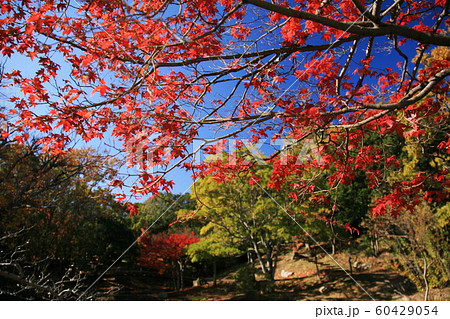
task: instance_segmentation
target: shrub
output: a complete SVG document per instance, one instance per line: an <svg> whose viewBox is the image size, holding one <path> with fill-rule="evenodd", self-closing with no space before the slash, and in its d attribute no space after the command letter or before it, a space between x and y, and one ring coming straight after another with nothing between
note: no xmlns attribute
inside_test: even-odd
<svg viewBox="0 0 450 319"><path fill-rule="evenodd" d="M255 292L259 289L258 288L257 282L255 276L256 271L253 267L249 266L248 266L241 268L237 271L233 277L233 278L238 289L244 292Z"/></svg>

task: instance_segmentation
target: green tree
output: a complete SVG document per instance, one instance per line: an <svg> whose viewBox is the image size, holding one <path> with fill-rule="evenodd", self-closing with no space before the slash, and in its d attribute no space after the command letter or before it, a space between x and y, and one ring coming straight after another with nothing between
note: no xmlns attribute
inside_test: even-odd
<svg viewBox="0 0 450 319"><path fill-rule="evenodd" d="M198 210L193 218L200 220L204 223L201 233L209 239L204 244L210 241L223 246L221 250L215 250L214 246L206 251L211 255L236 251L230 248L238 249L242 252L250 251L255 255L263 273L267 274L268 278L273 279L276 267L277 256L283 243L289 241L293 232L293 223L286 211L287 205L287 196L266 186L269 180L270 172L268 167L244 172L240 172L236 169L228 174L204 177L193 186L192 195L197 201Z"/></svg>
<svg viewBox="0 0 450 319"><path fill-rule="evenodd" d="M226 239L221 238L222 233L213 233L206 237L201 237L200 241L196 243L191 244L187 249L187 254L192 262L203 262L201 261L212 263L213 269L213 284L215 287L217 280L217 263L221 258L235 255L240 253L239 249L228 244Z"/></svg>
<svg viewBox="0 0 450 319"><path fill-rule="evenodd" d="M191 198L189 194L182 194L160 193L159 195L147 200L143 204L138 204L140 214L131 216L129 220L130 227L136 234L140 234L142 229L146 229L151 226L149 230L152 233L159 233L167 231L179 231L187 227L185 224L177 223L177 211L184 209L190 211L195 211L195 201Z"/></svg>

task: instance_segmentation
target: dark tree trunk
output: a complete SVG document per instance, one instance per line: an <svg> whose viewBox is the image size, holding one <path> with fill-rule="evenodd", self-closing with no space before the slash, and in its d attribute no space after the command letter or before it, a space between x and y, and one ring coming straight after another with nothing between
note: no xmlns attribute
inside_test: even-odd
<svg viewBox="0 0 450 319"><path fill-rule="evenodd" d="M379 245L378 234L375 233L373 237L371 239L371 246L373 254L376 257L378 257L379 253Z"/></svg>
<svg viewBox="0 0 450 319"><path fill-rule="evenodd" d="M216 286L217 282L217 265L216 258L214 258L213 261L213 286Z"/></svg>
<svg viewBox="0 0 450 319"><path fill-rule="evenodd" d="M318 262L317 254L314 253L314 259L316 270L316 275L318 280L321 281L320 275L320 271L319 267Z"/></svg>

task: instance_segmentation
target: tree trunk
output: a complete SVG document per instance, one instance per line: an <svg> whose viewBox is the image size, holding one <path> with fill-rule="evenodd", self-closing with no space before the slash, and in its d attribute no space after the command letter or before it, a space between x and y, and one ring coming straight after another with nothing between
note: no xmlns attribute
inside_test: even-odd
<svg viewBox="0 0 450 319"><path fill-rule="evenodd" d="M178 261L178 269L179 285L179 289L183 289L184 287L184 275L183 277L184 268L183 261L179 260Z"/></svg>
<svg viewBox="0 0 450 319"><path fill-rule="evenodd" d="M353 271L352 262L351 257L352 259L351 254L348 258L349 267L350 273L351 274L353 275Z"/></svg>
<svg viewBox="0 0 450 319"><path fill-rule="evenodd" d="M268 250L266 254L267 262L267 272L268 278L266 275L266 278L272 281L273 281L274 275L274 271L273 258L273 254L271 250Z"/></svg>
<svg viewBox="0 0 450 319"><path fill-rule="evenodd" d="M428 301L429 297L429 286L427 276L428 269L431 264L432 263L428 264L425 256L423 253L423 263L424 261L423 270L423 276L424 286L425 290L424 301Z"/></svg>
<svg viewBox="0 0 450 319"><path fill-rule="evenodd" d="M258 247L256 242L252 239L252 244L258 259L259 263L260 263L262 272L265 274L267 273L267 269L263 259L260 252L259 251Z"/></svg>
<svg viewBox="0 0 450 319"><path fill-rule="evenodd" d="M175 270L173 271L172 272L172 279L173 287L174 291L178 291L177 279L178 275L177 277L177 271Z"/></svg>
<svg viewBox="0 0 450 319"><path fill-rule="evenodd" d="M174 290L177 291L178 291L183 288L184 284L183 275L183 265L182 261L178 260L176 261L172 261L172 267L173 269L172 274L172 278L174 286Z"/></svg>
<svg viewBox="0 0 450 319"><path fill-rule="evenodd" d="M379 245L378 234L375 233L373 237L371 239L371 244L373 255L376 257L378 257L379 253Z"/></svg>
<svg viewBox="0 0 450 319"><path fill-rule="evenodd" d="M255 263L253 252L254 251L250 249L246 251L248 252L247 253L248 263L252 265L253 268Z"/></svg>
<svg viewBox="0 0 450 319"><path fill-rule="evenodd" d="M214 258L213 261L213 286L216 286L217 280L217 271L216 262L216 258Z"/></svg>
<svg viewBox="0 0 450 319"><path fill-rule="evenodd" d="M270 275L270 279L273 281L274 280L277 263L277 258L278 246L274 247L268 247L267 256L268 271Z"/></svg>
<svg viewBox="0 0 450 319"><path fill-rule="evenodd" d="M321 281L320 275L320 271L319 267L318 262L317 254L314 253L314 260L316 268L316 275L318 280Z"/></svg>
<svg viewBox="0 0 450 319"><path fill-rule="evenodd" d="M272 269L271 271L272 275L272 279L274 279L277 266L278 249L278 247L279 246L275 247L273 251L272 264Z"/></svg>

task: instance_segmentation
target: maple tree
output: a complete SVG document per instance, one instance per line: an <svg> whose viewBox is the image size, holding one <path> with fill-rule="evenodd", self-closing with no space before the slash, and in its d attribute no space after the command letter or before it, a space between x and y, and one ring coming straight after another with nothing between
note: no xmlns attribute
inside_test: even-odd
<svg viewBox="0 0 450 319"><path fill-rule="evenodd" d="M1 133L3 137L11 135L20 143L34 130L43 133L40 142L47 152L69 151L74 134L86 141L111 135L120 142L112 147L126 154L130 166L138 165L138 181L129 185L133 194L155 194L161 189L168 191L174 183L164 177L175 165L194 170L194 176L225 170L234 164L197 163L192 159L197 151L218 152L227 139L248 138L248 143L256 144L289 137L292 145L313 137L320 146L323 161L298 164L292 159L279 156L279 150L265 158L274 166L271 184L276 190L293 174L319 168L336 170L328 182L334 186L352 182L355 170L364 171L374 188L384 180L384 172L371 166L374 161L385 167L399 164L400 159L383 154L382 148L365 145L366 134L375 132L381 140L388 133L423 138L423 127L432 114L443 132L438 148L445 153L450 152L448 120L441 111L447 102L450 61L448 56L441 57L425 67L422 62L427 53L438 46L450 46L450 37L442 32L448 25L448 2L443 0L425 1L294 0L290 1L236 0L160 0L110 1L98 0L75 2L64 0L2 0L0 12L0 51L5 59L26 58L36 63L35 75L17 65L3 72L4 83L21 91L10 97L8 108L0 116L7 124ZM448 199L448 170L442 169L428 177L421 172L391 188L391 192L378 200L373 207L374 214L399 213L401 207L413 208L419 201L410 202L404 197L416 193L430 182L443 184L439 192L425 194L431 201ZM310 185L298 183L291 196L314 192ZM115 179L111 184L122 188L128 182Z"/></svg>
<svg viewBox="0 0 450 319"><path fill-rule="evenodd" d="M394 219L387 216L370 220L369 229L373 233L387 241L390 247L393 247L394 256L390 260L391 266L400 273L408 277L416 284L417 288L424 291L424 299L427 300L430 294L431 288L442 287L448 283L449 277L448 265L449 259L448 249L449 223L450 203L441 196L444 185L433 179L422 179L423 185L419 188L413 186L414 193L410 193L405 196L409 201L419 203L413 211L396 214ZM402 142L402 166L396 171L391 172L389 180L392 185L404 184L408 180L417 176L436 176L443 171L448 171L449 154L441 150L439 146L445 133L445 125L440 121L435 121L434 116L439 117L442 113L446 118L450 117L448 108L429 117L422 129L421 139L416 136L409 136ZM433 50L424 60L424 64L429 65L431 61L442 56L450 56L450 49L441 47Z"/></svg>
<svg viewBox="0 0 450 319"><path fill-rule="evenodd" d="M190 245L199 241L199 238L195 237L194 233L177 233L169 234L166 232L155 234L143 234L139 239L140 252L141 256L137 259L141 265L146 267L158 270L161 275L167 272L171 273L175 290L182 289L184 285L183 274L184 268L186 261L186 253L185 249Z"/></svg>

